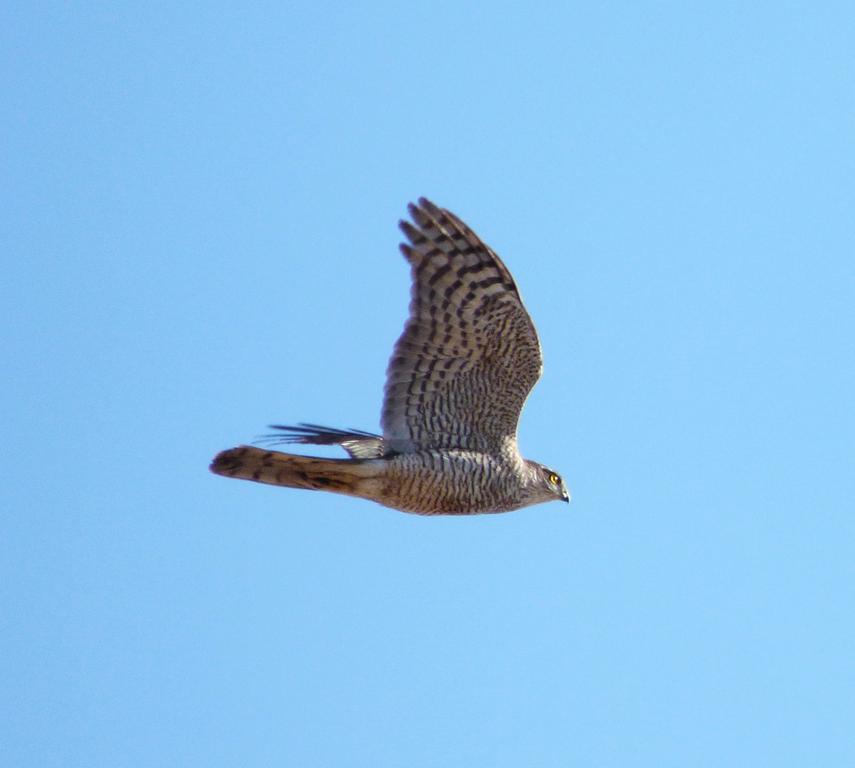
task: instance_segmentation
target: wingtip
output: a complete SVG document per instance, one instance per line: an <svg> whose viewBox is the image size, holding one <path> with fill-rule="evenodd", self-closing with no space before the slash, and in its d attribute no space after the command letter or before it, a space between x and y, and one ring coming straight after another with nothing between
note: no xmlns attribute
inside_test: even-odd
<svg viewBox="0 0 855 768"><path fill-rule="evenodd" d="M425 217L434 218L443 213L444 209L434 203L431 199L424 196L419 196L415 202L408 202L407 209L410 216L416 224L420 224L420 219Z"/></svg>
<svg viewBox="0 0 855 768"><path fill-rule="evenodd" d="M428 212L430 215L435 216L441 213L443 211L439 207L426 197L419 197L418 200L419 207L424 210Z"/></svg>

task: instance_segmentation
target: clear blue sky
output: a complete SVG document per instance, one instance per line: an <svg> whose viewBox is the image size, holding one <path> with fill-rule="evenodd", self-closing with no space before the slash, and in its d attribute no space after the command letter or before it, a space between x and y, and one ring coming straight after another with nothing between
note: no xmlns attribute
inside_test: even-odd
<svg viewBox="0 0 855 768"><path fill-rule="evenodd" d="M401 767L852 766L855 762L855 16L852 3L426 3L11 3L0 18L2 103L2 471L0 558L0 761L7 766L328 766ZM211 455L285 421L377 429L386 360L406 316L408 280L395 222L419 194L457 212L507 260L541 334L546 372L526 407L520 434L523 452L563 472L575 501L468 519L421 519L355 500L224 480L206 471Z"/></svg>

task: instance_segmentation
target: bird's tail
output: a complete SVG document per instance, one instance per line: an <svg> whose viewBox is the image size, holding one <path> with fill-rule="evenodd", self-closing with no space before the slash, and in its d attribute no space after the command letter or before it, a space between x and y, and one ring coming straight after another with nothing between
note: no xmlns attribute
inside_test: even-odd
<svg viewBox="0 0 855 768"><path fill-rule="evenodd" d="M297 455L262 449L250 446L240 446L219 453L212 461L209 469L215 474L269 484L313 490L323 490L367 498L376 498L382 478L381 462L376 460L331 459Z"/></svg>

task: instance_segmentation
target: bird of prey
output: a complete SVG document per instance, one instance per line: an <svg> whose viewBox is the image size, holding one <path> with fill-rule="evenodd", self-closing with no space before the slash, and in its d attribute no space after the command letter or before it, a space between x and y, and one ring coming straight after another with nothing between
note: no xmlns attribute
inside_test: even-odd
<svg viewBox="0 0 855 768"><path fill-rule="evenodd" d="M455 215L424 198L409 206L411 221L399 222L407 241L399 247L410 265L412 280L410 314L388 364L380 434L302 424L298 426L275 425L282 442L310 445L340 445L351 458L333 459L298 455L244 445L218 453L209 468L218 475L295 488L329 491L364 498L404 512L426 515L463 515L504 512L551 500L569 501L570 496L562 478L553 469L522 457L517 447L517 423L526 398L542 372L542 359L538 336L511 275L499 256Z"/></svg>

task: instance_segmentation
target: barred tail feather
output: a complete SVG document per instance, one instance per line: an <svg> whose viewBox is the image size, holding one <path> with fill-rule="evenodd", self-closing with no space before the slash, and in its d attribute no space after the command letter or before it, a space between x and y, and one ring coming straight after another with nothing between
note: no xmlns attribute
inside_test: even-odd
<svg viewBox="0 0 855 768"><path fill-rule="evenodd" d="M275 485L312 490L322 490L367 498L376 498L382 471L379 461L346 459L331 459L297 455L262 449L250 446L241 446L218 453L209 467L212 472L219 475Z"/></svg>

